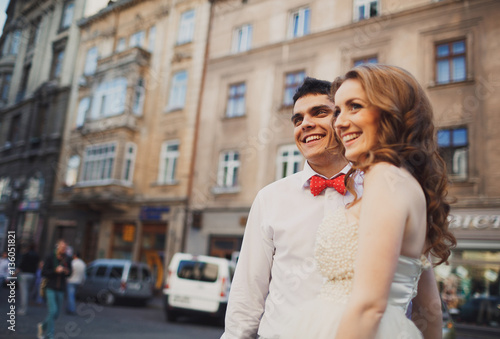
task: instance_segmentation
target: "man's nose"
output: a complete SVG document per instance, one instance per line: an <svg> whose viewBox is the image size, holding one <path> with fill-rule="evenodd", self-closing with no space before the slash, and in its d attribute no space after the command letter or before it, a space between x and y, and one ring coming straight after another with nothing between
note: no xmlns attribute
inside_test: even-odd
<svg viewBox="0 0 500 339"><path fill-rule="evenodd" d="M313 118L309 116L305 116L303 119L302 126L303 129L307 129L315 126L315 123Z"/></svg>

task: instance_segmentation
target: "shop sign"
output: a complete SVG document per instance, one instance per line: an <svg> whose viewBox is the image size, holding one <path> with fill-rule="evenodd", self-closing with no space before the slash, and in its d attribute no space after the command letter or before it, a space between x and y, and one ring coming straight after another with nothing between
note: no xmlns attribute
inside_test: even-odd
<svg viewBox="0 0 500 339"><path fill-rule="evenodd" d="M450 222L449 228L452 229L500 229L500 215L451 215L448 217Z"/></svg>
<svg viewBox="0 0 500 339"><path fill-rule="evenodd" d="M40 201L24 201L20 203L19 207L19 211L29 211L38 210L40 207Z"/></svg>
<svg viewBox="0 0 500 339"><path fill-rule="evenodd" d="M140 211L140 219L143 220L151 220L158 221L165 220L163 216L165 214L169 212L171 207L167 206L155 207L147 206L143 206Z"/></svg>

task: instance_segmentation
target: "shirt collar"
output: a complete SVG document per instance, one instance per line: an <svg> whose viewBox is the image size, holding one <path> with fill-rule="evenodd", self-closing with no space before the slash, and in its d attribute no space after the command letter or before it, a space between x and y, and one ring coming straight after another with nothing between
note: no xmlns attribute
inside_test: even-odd
<svg viewBox="0 0 500 339"><path fill-rule="evenodd" d="M341 174L347 174L351 167L351 164L349 163L339 172L330 178L328 178L314 171L308 163L306 160L302 173L301 181L301 187L306 188L310 187L310 178L315 175L317 175L326 179L331 179L340 175Z"/></svg>

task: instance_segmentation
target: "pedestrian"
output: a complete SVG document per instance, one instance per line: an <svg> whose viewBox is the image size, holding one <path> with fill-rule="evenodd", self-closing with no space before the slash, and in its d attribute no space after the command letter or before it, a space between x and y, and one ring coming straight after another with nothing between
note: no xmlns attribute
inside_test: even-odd
<svg viewBox="0 0 500 339"><path fill-rule="evenodd" d="M224 339L261 338L278 338L288 319L299 306L319 294L323 277L315 270L313 250L317 228L327 210L344 209L346 204L353 200L353 195L345 191L343 178L348 173L350 166L342 154L340 147L341 143L335 136L332 126L334 104L330 96L330 82L307 77L294 96L292 121L296 145L306 160L303 170L269 185L262 189L254 200L247 223L234 279L232 283L225 323ZM319 190L321 183L325 184L323 191ZM336 145L338 150L332 150Z"/></svg>
<svg viewBox="0 0 500 339"><path fill-rule="evenodd" d="M33 299L35 300L36 304L40 305L44 303L44 299L40 294L40 287L42 279L42 271L44 263L44 262L45 261L41 260L38 265L38 267L35 276L35 281L34 286L32 291L33 295Z"/></svg>
<svg viewBox="0 0 500 339"><path fill-rule="evenodd" d="M2 288L7 279L8 275L8 265L9 261L8 259L8 255L6 251L5 250L2 254L2 255L0 258L0 288Z"/></svg>
<svg viewBox="0 0 500 339"><path fill-rule="evenodd" d="M35 244L30 242L27 252L22 256L21 261L17 270L16 271L16 275L18 276L20 288L20 307L17 313L19 315L25 315L28 309L31 291L33 287L35 279L35 276L39 261L39 256L35 249Z"/></svg>
<svg viewBox="0 0 500 339"><path fill-rule="evenodd" d="M72 268L72 272L71 276L67 279L67 314L73 315L76 314L75 292L77 287L82 284L85 278L85 273L86 265L84 261L80 257L80 253L76 251L73 255L73 259L71 263Z"/></svg>
<svg viewBox="0 0 500 339"><path fill-rule="evenodd" d="M71 264L71 259L66 254L66 242L63 240L58 240L55 251L52 253L45 259L41 275L47 279L46 290L46 299L48 311L47 315L44 321L38 324L38 332L37 337L40 338L54 339L54 326L55 320L59 317L64 300L64 295L66 288L66 283L67 277L71 275L72 271Z"/></svg>

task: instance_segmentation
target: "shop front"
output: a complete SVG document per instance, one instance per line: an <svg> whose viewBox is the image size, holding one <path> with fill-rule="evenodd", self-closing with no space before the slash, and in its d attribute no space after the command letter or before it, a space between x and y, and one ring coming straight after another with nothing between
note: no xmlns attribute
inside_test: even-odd
<svg viewBox="0 0 500 339"><path fill-rule="evenodd" d="M435 268L435 272L442 298L457 323L494 327L500 327L500 209L494 209L462 209L452 211L450 227L457 239L457 246L452 252L448 265L441 265Z"/></svg>

